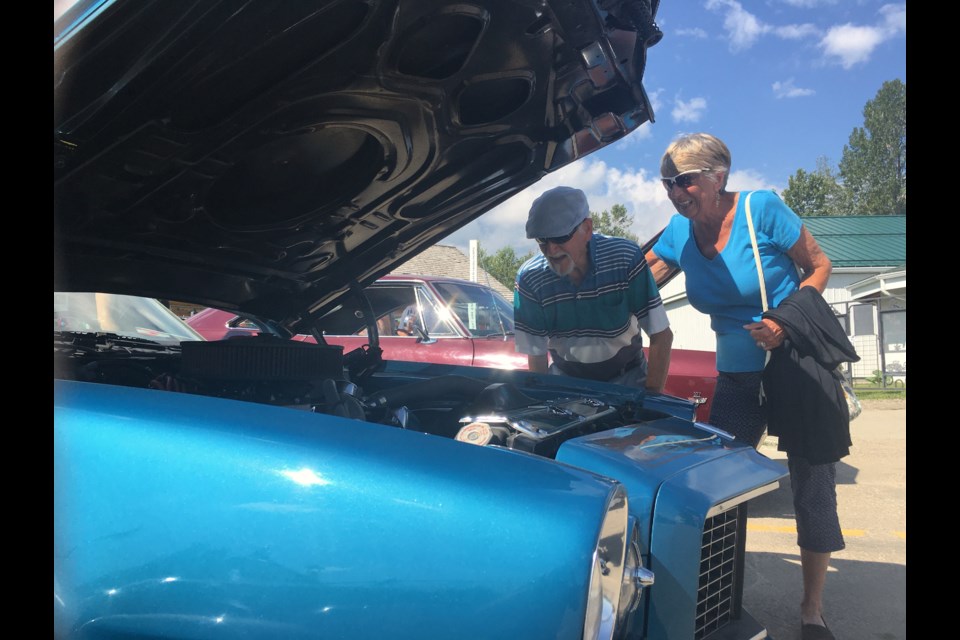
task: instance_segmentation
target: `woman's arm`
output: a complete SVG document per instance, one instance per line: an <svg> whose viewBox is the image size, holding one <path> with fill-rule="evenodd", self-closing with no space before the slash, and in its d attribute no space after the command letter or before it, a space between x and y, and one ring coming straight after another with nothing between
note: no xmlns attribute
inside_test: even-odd
<svg viewBox="0 0 960 640"><path fill-rule="evenodd" d="M822 294L825 289L832 270L832 263L804 225L801 230L800 239L786 252L801 269L802 273L800 286L813 286Z"/></svg>
<svg viewBox="0 0 960 640"><path fill-rule="evenodd" d="M645 259L655 280L658 284L673 271L672 267L656 255L652 249L645 254Z"/></svg>
<svg viewBox="0 0 960 640"><path fill-rule="evenodd" d="M826 287L832 268L831 262L807 228L802 226L800 237L787 253L802 270L802 277L800 286L813 286L822 294ZM774 320L764 317L760 322L743 325L760 348L769 351L781 345L785 336L783 328Z"/></svg>

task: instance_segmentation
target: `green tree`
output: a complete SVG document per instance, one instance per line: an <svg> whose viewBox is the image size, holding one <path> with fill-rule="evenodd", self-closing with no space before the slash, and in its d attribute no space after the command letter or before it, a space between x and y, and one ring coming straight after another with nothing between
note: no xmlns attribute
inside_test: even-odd
<svg viewBox="0 0 960 640"><path fill-rule="evenodd" d="M817 159L817 169L810 173L800 169L788 179L788 186L783 193L783 201L800 216L824 216L845 215L849 213L850 204L848 194L831 169L826 158L822 156Z"/></svg>
<svg viewBox="0 0 960 640"><path fill-rule="evenodd" d="M599 213L593 212L590 213L593 223L593 228L595 232L610 236L626 238L635 242L639 243L638 237L629 231L633 223L633 216L628 214L625 205L621 204L614 204L609 211L605 210Z"/></svg>
<svg viewBox="0 0 960 640"><path fill-rule="evenodd" d="M884 82L874 99L867 102L864 108L864 125L855 129L850 136L839 165L840 176L849 195L852 207L849 213L861 215L896 214L906 214L906 85L898 79Z"/></svg>
<svg viewBox="0 0 960 640"><path fill-rule="evenodd" d="M480 266L494 278L508 288L513 290L516 274L522 264L534 255L532 251L522 256L518 256L512 247L508 246L502 248L490 255L480 245L478 253Z"/></svg>

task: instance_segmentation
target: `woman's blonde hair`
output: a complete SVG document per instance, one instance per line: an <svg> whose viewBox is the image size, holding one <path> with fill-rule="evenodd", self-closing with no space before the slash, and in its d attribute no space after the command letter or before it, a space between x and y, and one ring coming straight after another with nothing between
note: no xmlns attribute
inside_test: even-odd
<svg viewBox="0 0 960 640"><path fill-rule="evenodd" d="M731 155L727 146L719 139L712 135L705 133L694 133L680 136L668 146L661 160L660 171L662 176L670 177L682 172L697 169L707 169L712 173L723 173L720 191L725 190L731 164ZM718 179L707 173L708 178L715 180Z"/></svg>

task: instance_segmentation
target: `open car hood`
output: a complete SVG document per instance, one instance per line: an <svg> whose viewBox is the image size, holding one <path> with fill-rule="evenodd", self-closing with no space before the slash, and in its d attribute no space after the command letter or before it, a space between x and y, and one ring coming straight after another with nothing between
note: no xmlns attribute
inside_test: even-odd
<svg viewBox="0 0 960 640"><path fill-rule="evenodd" d="M661 38L654 21L658 1L591 1L299 0L295 2L132 0L79 3L54 23L55 290L127 293L194 302L270 318L295 331L326 312L352 285L363 286L557 168L617 140L654 117L641 84L647 49Z"/></svg>

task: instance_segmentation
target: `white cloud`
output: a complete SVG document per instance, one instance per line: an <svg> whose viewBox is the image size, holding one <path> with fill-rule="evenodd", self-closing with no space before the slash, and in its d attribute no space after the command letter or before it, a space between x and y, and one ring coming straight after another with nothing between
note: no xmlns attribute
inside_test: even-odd
<svg viewBox="0 0 960 640"><path fill-rule="evenodd" d="M665 103L662 96L665 90L661 88L654 91L648 93L648 97L650 102L655 115Z"/></svg>
<svg viewBox="0 0 960 640"><path fill-rule="evenodd" d="M820 31L815 25L807 23L775 26L764 23L756 16L743 8L741 4L735 0L707 0L706 9L724 13L723 25L728 37L730 50L736 52L748 49L753 46L760 37L766 34L771 34L782 39L795 40L807 38L819 35Z"/></svg>
<svg viewBox="0 0 960 640"><path fill-rule="evenodd" d="M815 90L796 87L792 77L783 82L777 81L773 83L772 88L776 98L780 99L785 98L790 98L810 96L815 94Z"/></svg>
<svg viewBox="0 0 960 640"><path fill-rule="evenodd" d="M675 34L679 36L686 36L703 39L707 37L707 33L704 29L700 28L688 28L686 29L679 29L675 31Z"/></svg>
<svg viewBox="0 0 960 640"><path fill-rule="evenodd" d="M845 69L849 69L858 64L867 62L875 49L885 41L905 33L906 29L906 5L886 4L879 11L881 19L876 26L859 26L848 23L830 28L819 44L826 57L837 62Z"/></svg>
<svg viewBox="0 0 960 640"><path fill-rule="evenodd" d="M750 169L732 170L728 180L728 190L737 191L764 189L776 190L779 194L784 190L780 187L771 183L757 171Z"/></svg>
<svg viewBox="0 0 960 640"><path fill-rule="evenodd" d="M835 5L838 0L782 0L788 5L799 8L815 8L820 6Z"/></svg>
<svg viewBox="0 0 960 640"><path fill-rule="evenodd" d="M673 119L678 122L696 122L700 120L707 106L706 100L701 97L696 97L688 101L684 101L678 98L674 102L674 106L671 112Z"/></svg>
<svg viewBox="0 0 960 640"><path fill-rule="evenodd" d="M832 27L820 42L820 46L828 58L836 59L844 69L849 69L856 65L867 61L874 50L884 39L882 30L875 27L856 26L849 24Z"/></svg>
<svg viewBox="0 0 960 640"><path fill-rule="evenodd" d="M883 19L883 25L886 29L890 37L906 32L906 9L905 4L899 5L888 4L883 6L879 11Z"/></svg>
<svg viewBox="0 0 960 640"><path fill-rule="evenodd" d="M608 210L615 204L623 204L634 218L632 230L642 241L648 239L665 226L675 210L669 201L659 179L658 169L631 171L608 166L605 162L592 160L588 158L565 167L548 176L440 242L457 246L466 252L470 239L480 239L485 250L492 252L509 245L520 255L537 250L535 243L525 238L525 224L528 211L533 201L545 191L556 186L564 185L582 189L586 194L592 211ZM727 185L734 190L759 189L782 189L769 183L759 172L747 169L732 171Z"/></svg>
<svg viewBox="0 0 960 640"><path fill-rule="evenodd" d="M738 51L750 48L762 34L770 30L768 26L764 25L758 18L744 9L740 3L733 0L707 0L706 7L709 10L725 12L723 24L729 38L731 51Z"/></svg>
<svg viewBox="0 0 960 640"><path fill-rule="evenodd" d="M620 140L616 143L616 148L623 149L634 146L642 141L649 139L653 136L653 129L651 123L648 121ZM654 112L656 115L656 110Z"/></svg>
<svg viewBox="0 0 960 640"><path fill-rule="evenodd" d="M780 38L790 40L796 40L816 36L820 34L820 30L814 25L806 23L804 24L783 26L774 28L773 33Z"/></svg>
<svg viewBox="0 0 960 640"><path fill-rule="evenodd" d="M652 174L643 169L633 172L610 167L605 162L586 159L566 166L542 179L441 242L457 246L466 251L469 240L479 238L485 250L494 251L505 246L511 246L520 255L537 250L535 243L525 237L525 223L531 203L546 190L562 185L580 188L586 193L592 211L608 210L615 204L624 204L634 219L633 232L644 240L661 229L674 211L660 183L658 174Z"/></svg>

